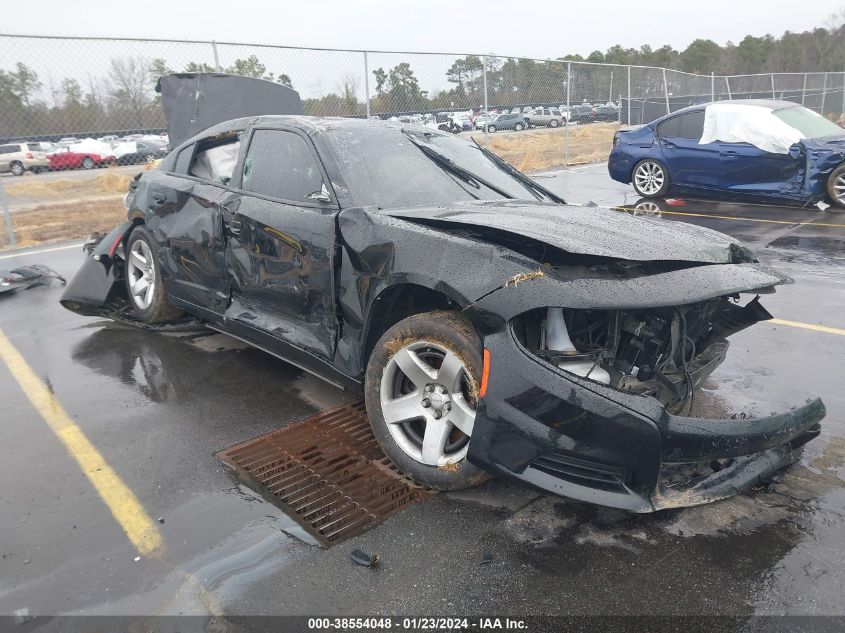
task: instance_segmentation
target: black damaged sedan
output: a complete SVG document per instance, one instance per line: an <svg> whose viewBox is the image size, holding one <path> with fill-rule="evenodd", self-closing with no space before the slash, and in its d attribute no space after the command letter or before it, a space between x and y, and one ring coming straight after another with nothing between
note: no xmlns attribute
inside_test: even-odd
<svg viewBox="0 0 845 633"><path fill-rule="evenodd" d="M140 174L127 198L128 219L101 241L66 291L61 303L74 312L160 324L192 316L342 387L363 392L374 435L393 462L413 480L440 490L471 486L489 473L512 477L563 496L638 512L707 502L734 494L793 462L803 444L818 435L825 408L818 398L781 415L755 419L717 420L685 417L697 387L726 357L729 336L770 316L757 297L791 280L758 261L752 252L726 235L687 224L635 217L611 210L571 206L481 147L443 132L371 121L266 115L227 121L179 145L156 170Z"/></svg>

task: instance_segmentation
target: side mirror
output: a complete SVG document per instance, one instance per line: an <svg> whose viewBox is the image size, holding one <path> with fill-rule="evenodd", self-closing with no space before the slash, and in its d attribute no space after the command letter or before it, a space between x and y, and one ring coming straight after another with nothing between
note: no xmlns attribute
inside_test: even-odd
<svg viewBox="0 0 845 633"><path fill-rule="evenodd" d="M331 203L331 198L325 185L326 184L322 182L320 191L315 191L311 193L306 196L307 199L312 200L319 202L323 204Z"/></svg>

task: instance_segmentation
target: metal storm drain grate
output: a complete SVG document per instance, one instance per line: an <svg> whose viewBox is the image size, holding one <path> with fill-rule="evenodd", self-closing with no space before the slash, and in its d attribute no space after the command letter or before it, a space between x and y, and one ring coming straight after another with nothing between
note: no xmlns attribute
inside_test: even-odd
<svg viewBox="0 0 845 633"><path fill-rule="evenodd" d="M278 505L295 519L325 547L361 533L404 507L433 495L433 491L420 487L401 475L381 450L372 434L363 404L359 402L323 411L307 419L221 451L216 456L234 471L242 481Z"/></svg>

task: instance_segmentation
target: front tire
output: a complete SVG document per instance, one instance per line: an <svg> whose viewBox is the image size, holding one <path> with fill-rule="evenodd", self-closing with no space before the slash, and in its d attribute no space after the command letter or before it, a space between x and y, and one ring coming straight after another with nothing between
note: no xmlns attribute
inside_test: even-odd
<svg viewBox="0 0 845 633"><path fill-rule="evenodd" d="M497 129L495 125L490 125L487 127L487 131L490 133L495 133Z"/></svg>
<svg viewBox="0 0 845 633"><path fill-rule="evenodd" d="M828 180L828 187L827 185L828 194L833 204L841 208L845 208L845 164L842 164L832 172Z"/></svg>
<svg viewBox="0 0 845 633"><path fill-rule="evenodd" d="M155 243L150 233L142 226L137 226L130 235L125 246L126 263L125 278L127 295L135 317L147 323L159 323L173 320L182 315L182 311L167 304L164 286L162 281Z"/></svg>
<svg viewBox="0 0 845 633"><path fill-rule="evenodd" d="M558 120L555 119L551 119L549 123L549 127L554 128L555 128L559 126L559 124Z"/></svg>
<svg viewBox="0 0 845 633"><path fill-rule="evenodd" d="M365 402L373 433L384 452L404 474L419 484L440 490L458 490L476 485L486 478L486 474L465 460L475 420L475 411L482 370L481 342L470 322L458 312L435 311L409 317L396 324L381 337L369 359L365 380Z"/></svg>
<svg viewBox="0 0 845 633"><path fill-rule="evenodd" d="M670 180L668 172L662 163L652 159L646 159L638 162L635 166L632 173L632 184L636 192L642 197L651 198L664 196L668 191L670 184Z"/></svg>
<svg viewBox="0 0 845 633"><path fill-rule="evenodd" d="M517 123L514 127L514 130L518 132L523 130L524 128L525 127L521 124Z"/></svg>
<svg viewBox="0 0 845 633"><path fill-rule="evenodd" d="M25 172L25 169L22 163L16 161L11 163L10 168L11 173L15 176L23 176Z"/></svg>
<svg viewBox="0 0 845 633"><path fill-rule="evenodd" d="M88 157L85 157L82 162L81 165L84 169L89 170L95 167L95 162L92 158Z"/></svg>

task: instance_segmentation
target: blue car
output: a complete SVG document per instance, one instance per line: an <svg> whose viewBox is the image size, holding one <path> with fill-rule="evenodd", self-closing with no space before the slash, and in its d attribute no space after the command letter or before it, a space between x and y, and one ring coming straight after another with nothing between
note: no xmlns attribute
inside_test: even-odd
<svg viewBox="0 0 845 633"><path fill-rule="evenodd" d="M671 192L715 198L779 203L790 202L805 205L824 201L845 208L845 130L811 110L791 102L771 100L720 101L693 106L667 115L648 124L621 130L615 134L608 164L609 175L618 182L631 183L640 196L648 198L664 197Z"/></svg>

